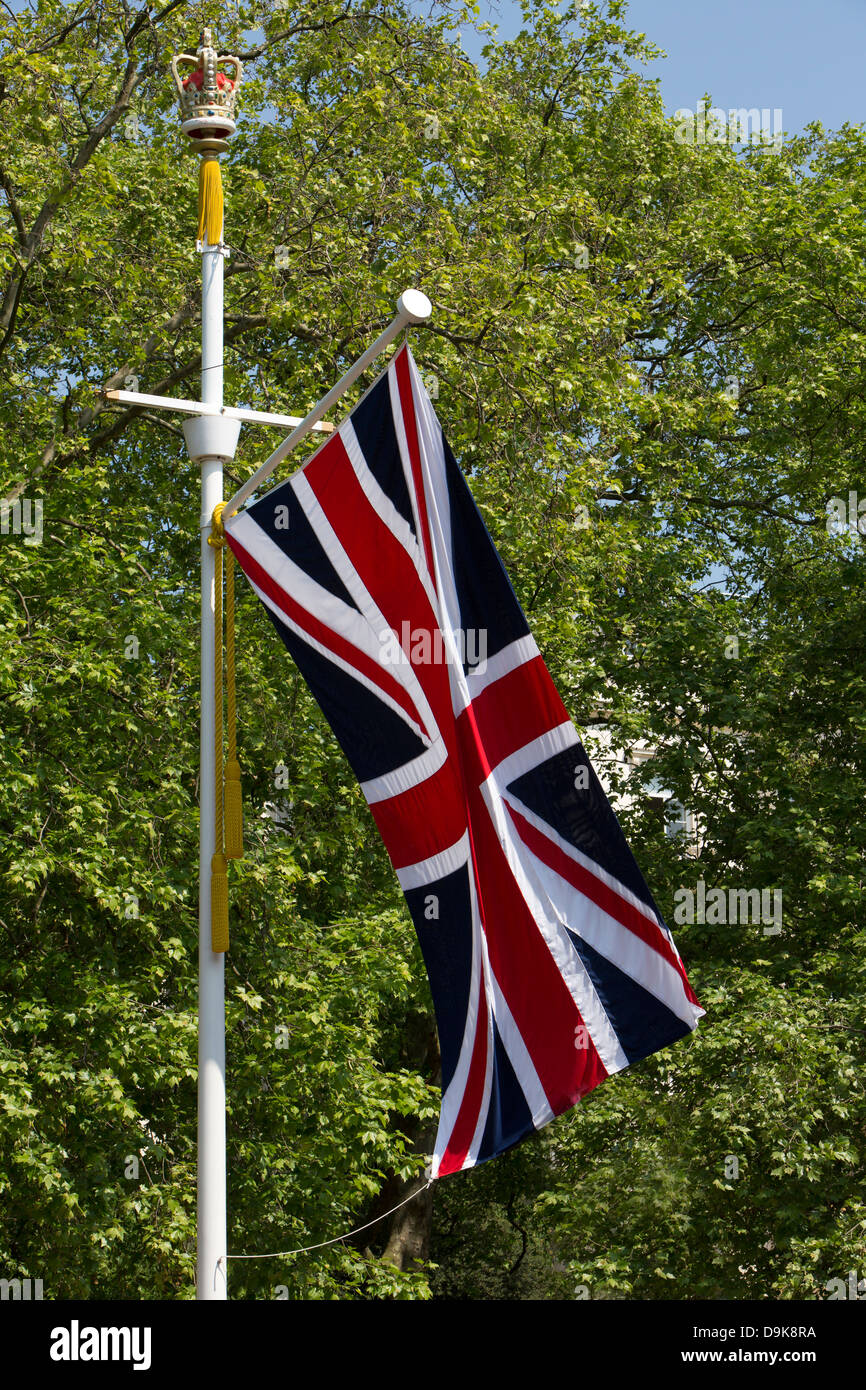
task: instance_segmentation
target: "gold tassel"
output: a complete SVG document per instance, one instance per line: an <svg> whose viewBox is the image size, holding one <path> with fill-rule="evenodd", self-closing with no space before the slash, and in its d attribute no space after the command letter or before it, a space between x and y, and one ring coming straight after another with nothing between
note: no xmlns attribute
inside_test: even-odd
<svg viewBox="0 0 866 1390"><path fill-rule="evenodd" d="M220 243L223 229L224 207L220 166L218 156L214 153L207 153L201 157L199 176L199 216L198 239L212 247L217 247Z"/></svg>
<svg viewBox="0 0 866 1390"><path fill-rule="evenodd" d="M215 853L212 859L211 872L211 944L213 952L224 953L229 949L229 933L228 914L229 910L227 870L225 857L220 853Z"/></svg>

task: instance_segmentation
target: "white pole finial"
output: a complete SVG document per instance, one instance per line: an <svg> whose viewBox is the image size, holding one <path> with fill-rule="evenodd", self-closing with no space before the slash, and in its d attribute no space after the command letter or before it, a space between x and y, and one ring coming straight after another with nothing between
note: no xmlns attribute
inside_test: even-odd
<svg viewBox="0 0 866 1390"><path fill-rule="evenodd" d="M409 288L402 293L397 302L398 315L405 316L406 323L419 323L427 321L432 313L432 304L428 297L420 290Z"/></svg>

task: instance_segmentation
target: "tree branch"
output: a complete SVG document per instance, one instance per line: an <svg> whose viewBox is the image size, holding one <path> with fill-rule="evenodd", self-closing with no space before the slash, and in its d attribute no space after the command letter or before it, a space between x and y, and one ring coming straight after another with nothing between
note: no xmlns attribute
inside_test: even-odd
<svg viewBox="0 0 866 1390"><path fill-rule="evenodd" d="M143 79L157 70L157 64L154 60L138 70L135 60L129 57L113 106L92 129L80 147L70 166L68 175L59 188L46 199L22 245L23 261L17 273L12 276L0 306L0 357L5 350L14 332L23 286L27 275L39 256L45 231L65 198L78 181L80 175L105 137L129 107L132 94Z"/></svg>
<svg viewBox="0 0 866 1390"><path fill-rule="evenodd" d="M27 236L26 227L20 209L14 194L12 186L4 169L0 166L0 185L6 195L7 201L18 235L20 246L25 248Z"/></svg>

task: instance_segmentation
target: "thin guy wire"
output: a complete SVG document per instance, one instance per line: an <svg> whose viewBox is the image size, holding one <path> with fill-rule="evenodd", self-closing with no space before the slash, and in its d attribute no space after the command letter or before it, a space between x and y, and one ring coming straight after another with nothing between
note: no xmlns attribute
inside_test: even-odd
<svg viewBox="0 0 866 1390"><path fill-rule="evenodd" d="M288 1251L274 1252L268 1252L260 1254L229 1254L219 1258L218 1265L224 1260L235 1259L244 1259L248 1260L285 1257L306 1253L338 1243L362 1232L379 1223L426 1191L431 1187L435 1179L429 1178L423 1187L418 1189L400 1202L393 1208L361 1226L342 1235L310 1246Z"/></svg>

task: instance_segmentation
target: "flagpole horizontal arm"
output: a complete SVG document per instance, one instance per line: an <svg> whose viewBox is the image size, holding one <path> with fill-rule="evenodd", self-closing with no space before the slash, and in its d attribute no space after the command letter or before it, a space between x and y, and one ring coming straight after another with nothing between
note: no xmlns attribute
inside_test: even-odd
<svg viewBox="0 0 866 1390"><path fill-rule="evenodd" d="M102 393L106 398L120 403L142 407L154 407L187 414L211 416L220 415L226 418L256 423L293 428L301 423L301 417L241 408L209 406L201 402L121 390L108 390ZM312 426L317 432L330 433L334 427L332 423L321 421Z"/></svg>
<svg viewBox="0 0 866 1390"><path fill-rule="evenodd" d="M371 344L330 391L326 394L261 466L238 490L226 504L222 513L224 521L237 511L279 464L318 424L322 417L341 397L374 360L409 324L426 322L433 311L428 298L420 290L405 290L398 300L396 317L377 339Z"/></svg>

